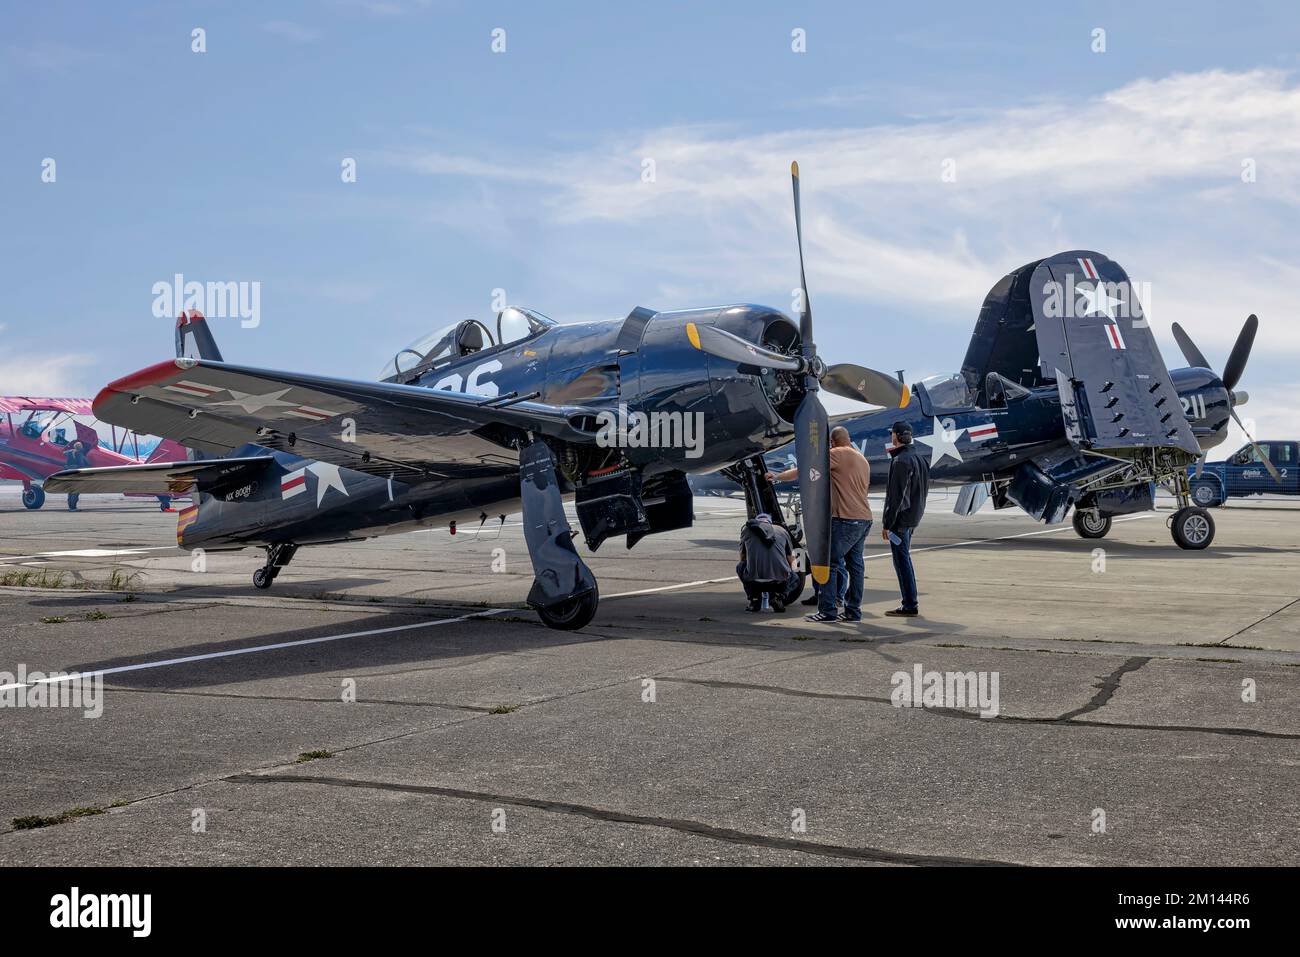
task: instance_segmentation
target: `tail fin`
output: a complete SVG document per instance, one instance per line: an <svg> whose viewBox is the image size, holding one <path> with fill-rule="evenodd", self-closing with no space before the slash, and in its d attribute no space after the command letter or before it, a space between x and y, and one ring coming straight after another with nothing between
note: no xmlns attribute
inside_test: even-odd
<svg viewBox="0 0 1300 957"><path fill-rule="evenodd" d="M219 361L223 361L222 355L209 328L203 315L196 310L190 310L188 314L183 313L177 318L175 339L176 347L176 356Z"/></svg>

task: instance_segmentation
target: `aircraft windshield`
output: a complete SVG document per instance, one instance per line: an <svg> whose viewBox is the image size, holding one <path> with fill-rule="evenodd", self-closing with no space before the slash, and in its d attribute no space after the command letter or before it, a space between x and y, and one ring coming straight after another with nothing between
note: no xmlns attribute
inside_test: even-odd
<svg viewBox="0 0 1300 957"><path fill-rule="evenodd" d="M923 389L934 411L962 409L972 407L966 380L962 375L957 373L946 376L933 376L925 379L917 384L919 389Z"/></svg>
<svg viewBox="0 0 1300 957"><path fill-rule="evenodd" d="M442 360L486 350L523 340L538 334L556 324L553 320L532 310L515 307L509 307L498 314L496 324L496 340L488 328L474 320L452 323L422 337L399 351L380 374L381 381L414 371L417 367L432 365Z"/></svg>

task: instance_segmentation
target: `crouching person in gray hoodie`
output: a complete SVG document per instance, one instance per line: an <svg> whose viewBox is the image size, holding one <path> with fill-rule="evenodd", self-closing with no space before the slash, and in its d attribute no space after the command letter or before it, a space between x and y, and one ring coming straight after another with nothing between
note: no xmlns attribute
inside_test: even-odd
<svg viewBox="0 0 1300 957"><path fill-rule="evenodd" d="M799 587L799 577L793 568L794 560L792 543L786 528L772 522L770 514L760 513L745 524L741 532L740 559L736 569L749 600L747 611L754 612L761 610L763 593L768 594L772 609L778 612L785 612L785 597Z"/></svg>

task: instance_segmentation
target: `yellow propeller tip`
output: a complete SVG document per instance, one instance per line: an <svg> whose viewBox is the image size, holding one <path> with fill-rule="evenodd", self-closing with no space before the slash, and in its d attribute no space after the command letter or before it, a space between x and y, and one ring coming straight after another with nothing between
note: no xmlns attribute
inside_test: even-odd
<svg viewBox="0 0 1300 957"><path fill-rule="evenodd" d="M797 161L792 161L791 166L791 172L793 176L798 177L799 175L799 170Z"/></svg>
<svg viewBox="0 0 1300 957"><path fill-rule="evenodd" d="M899 408L905 408L909 405L911 396L910 389L905 383L903 386L901 399L900 401Z"/></svg>
<svg viewBox="0 0 1300 957"><path fill-rule="evenodd" d="M819 585L826 585L829 579L829 566L818 566L814 565L812 568L812 576L815 582Z"/></svg>
<svg viewBox="0 0 1300 957"><path fill-rule="evenodd" d="M687 336L693 347L700 351L701 347L698 329L694 323L687 323L686 328Z"/></svg>

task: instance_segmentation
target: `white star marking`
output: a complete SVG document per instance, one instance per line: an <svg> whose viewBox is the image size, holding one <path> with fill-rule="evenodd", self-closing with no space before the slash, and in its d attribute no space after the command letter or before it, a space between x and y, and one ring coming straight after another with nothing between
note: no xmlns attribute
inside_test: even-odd
<svg viewBox="0 0 1300 957"><path fill-rule="evenodd" d="M231 389L227 390L233 399L210 403L214 406L239 406L247 413L251 414L259 412L268 407L296 407L296 403L280 400L288 392L289 387L281 390L263 395L256 395Z"/></svg>
<svg viewBox="0 0 1300 957"><path fill-rule="evenodd" d="M1078 295L1088 301L1081 315L1085 317L1098 314L1104 315L1113 322L1115 318L1113 306L1121 303L1122 300L1111 297L1103 281L1097 281L1091 290L1082 285L1076 285L1075 289Z"/></svg>
<svg viewBox="0 0 1300 957"><path fill-rule="evenodd" d="M914 441L923 443L930 447L932 452L931 467L935 467L945 456L952 456L959 462L963 461L961 453L957 450L956 443L963 433L967 431L965 427L953 430L945 429L944 424L936 417L931 417L932 431L929 436L915 436Z"/></svg>
<svg viewBox="0 0 1300 957"><path fill-rule="evenodd" d="M317 461L306 467L317 476L317 507L319 508L325 494L331 488L336 489L345 496L349 495L340 473L340 467L336 465Z"/></svg>

